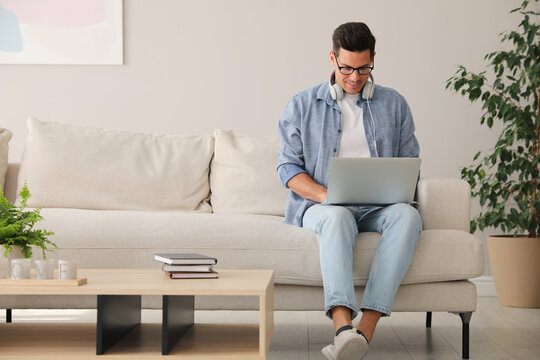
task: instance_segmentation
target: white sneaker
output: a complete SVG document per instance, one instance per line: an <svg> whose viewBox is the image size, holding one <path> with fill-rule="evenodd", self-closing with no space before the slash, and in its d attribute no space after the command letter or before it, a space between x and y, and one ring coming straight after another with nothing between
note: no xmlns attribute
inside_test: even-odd
<svg viewBox="0 0 540 360"><path fill-rule="evenodd" d="M356 329L344 330L337 336L334 337L334 344L327 345L321 350L324 356L329 360L356 360L363 359L367 354L369 346L365 338L356 332Z"/></svg>
<svg viewBox="0 0 540 360"><path fill-rule="evenodd" d="M324 356L329 360L335 360L335 351L333 343L328 345L326 345L321 351Z"/></svg>

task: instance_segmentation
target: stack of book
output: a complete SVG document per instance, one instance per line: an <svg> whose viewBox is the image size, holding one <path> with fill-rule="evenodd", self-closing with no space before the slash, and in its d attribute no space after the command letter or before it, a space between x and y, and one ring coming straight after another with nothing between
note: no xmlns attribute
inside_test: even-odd
<svg viewBox="0 0 540 360"><path fill-rule="evenodd" d="M217 259L215 258L195 253L170 253L162 254L154 254L154 260L158 261L163 263L162 269L170 279L201 278L218 278L218 273L213 270L213 265L217 264Z"/></svg>

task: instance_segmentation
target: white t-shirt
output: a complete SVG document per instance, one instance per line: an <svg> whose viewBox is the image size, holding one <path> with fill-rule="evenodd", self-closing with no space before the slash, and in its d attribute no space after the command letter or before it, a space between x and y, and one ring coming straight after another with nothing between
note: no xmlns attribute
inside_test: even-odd
<svg viewBox="0 0 540 360"><path fill-rule="evenodd" d="M359 157L366 158L371 157L371 155L365 132L363 121L363 109L357 105L359 94L352 94L344 93L344 98L337 101L342 113L342 119L343 123L342 134L338 157Z"/></svg>

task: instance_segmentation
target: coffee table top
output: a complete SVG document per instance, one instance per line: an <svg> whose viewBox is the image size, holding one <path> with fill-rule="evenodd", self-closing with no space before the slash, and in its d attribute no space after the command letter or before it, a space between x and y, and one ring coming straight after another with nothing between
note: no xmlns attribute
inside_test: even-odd
<svg viewBox="0 0 540 360"><path fill-rule="evenodd" d="M78 286L46 285L11 285L3 283L0 287L0 295L233 295L256 296L265 295L268 287L273 285L273 270L258 269L254 270L241 269L237 270L225 269L217 269L220 278L214 279L169 279L161 269L78 269L78 278L87 278L87 284Z"/></svg>

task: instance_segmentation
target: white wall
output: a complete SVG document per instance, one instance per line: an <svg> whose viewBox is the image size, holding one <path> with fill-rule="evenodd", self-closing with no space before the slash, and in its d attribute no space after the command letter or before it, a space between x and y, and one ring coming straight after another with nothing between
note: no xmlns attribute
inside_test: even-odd
<svg viewBox="0 0 540 360"><path fill-rule="evenodd" d="M497 133L479 125L481 106L444 90L444 82L455 72L457 64L463 64L475 71L485 70L484 54L500 48L499 33L517 27L519 16L507 14L512 9L520 6L521 0L383 0L379 1L249 0L124 0L124 66L0 65L0 127L10 128L15 133L10 145L10 162L20 162L25 140L27 117L100 127L162 133L198 134L211 133L215 128L232 129L250 135L276 135L279 116L288 99L296 92L327 80L331 70L329 58L332 32L339 24L350 21L365 21L377 39L374 77L378 83L395 88L406 97L414 115L423 160L422 177L459 177L459 168L470 163L476 151L494 146Z"/></svg>

